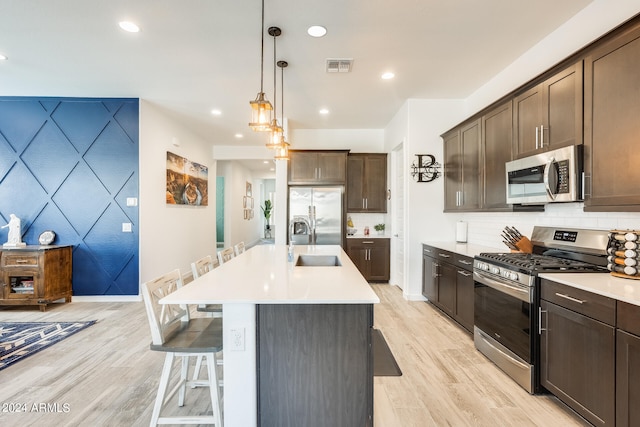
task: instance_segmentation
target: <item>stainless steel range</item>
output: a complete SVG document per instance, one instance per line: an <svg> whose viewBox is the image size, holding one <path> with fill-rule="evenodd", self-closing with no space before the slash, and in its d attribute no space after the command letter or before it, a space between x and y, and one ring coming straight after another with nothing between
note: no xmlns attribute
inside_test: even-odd
<svg viewBox="0 0 640 427"><path fill-rule="evenodd" d="M484 354L531 394L543 391L539 379L539 286L538 274L542 273L606 271L608 231L545 227L534 227L532 235L533 253L482 253L474 258L474 273L475 291L474 300L474 340L476 348Z"/></svg>

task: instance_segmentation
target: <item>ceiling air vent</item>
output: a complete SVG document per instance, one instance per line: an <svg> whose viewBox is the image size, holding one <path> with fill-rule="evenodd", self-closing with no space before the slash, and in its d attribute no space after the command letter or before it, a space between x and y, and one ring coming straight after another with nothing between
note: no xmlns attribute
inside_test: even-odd
<svg viewBox="0 0 640 427"><path fill-rule="evenodd" d="M326 59L326 73L347 73L351 71L353 62L353 59Z"/></svg>

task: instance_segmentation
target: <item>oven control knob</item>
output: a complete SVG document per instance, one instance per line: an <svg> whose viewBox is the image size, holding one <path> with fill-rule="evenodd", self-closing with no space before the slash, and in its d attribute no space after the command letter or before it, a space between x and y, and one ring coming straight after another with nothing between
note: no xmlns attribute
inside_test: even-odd
<svg viewBox="0 0 640 427"><path fill-rule="evenodd" d="M496 274L496 275L500 274L500 268L493 266L491 268L491 273Z"/></svg>
<svg viewBox="0 0 640 427"><path fill-rule="evenodd" d="M519 277L517 273L513 272L512 271L509 275L509 279L513 280L514 281L518 281Z"/></svg>

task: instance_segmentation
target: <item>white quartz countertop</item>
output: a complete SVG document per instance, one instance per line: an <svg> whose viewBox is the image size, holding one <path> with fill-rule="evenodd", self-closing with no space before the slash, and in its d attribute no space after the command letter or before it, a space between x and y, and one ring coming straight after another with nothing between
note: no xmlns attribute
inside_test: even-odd
<svg viewBox="0 0 640 427"><path fill-rule="evenodd" d="M597 294L640 306L640 281L638 280L619 278L603 272L604 273L544 273L539 275L539 277L584 290Z"/></svg>
<svg viewBox="0 0 640 427"><path fill-rule="evenodd" d="M379 298L341 247L336 245L294 246L294 262L287 262L288 247L284 245L257 245L197 279L159 301L164 304L223 304L238 303L269 304L360 304L379 303ZM337 255L342 266L294 266L300 254L315 255Z"/></svg>
<svg viewBox="0 0 640 427"><path fill-rule="evenodd" d="M424 244L455 253L465 256L472 257L484 252L502 253L509 250L505 248L499 248L489 247L467 243L461 243L450 241L423 241Z"/></svg>

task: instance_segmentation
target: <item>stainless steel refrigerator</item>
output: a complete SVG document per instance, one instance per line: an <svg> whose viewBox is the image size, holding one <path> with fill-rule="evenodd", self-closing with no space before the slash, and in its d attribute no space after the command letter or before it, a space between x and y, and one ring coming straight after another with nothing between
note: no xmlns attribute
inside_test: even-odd
<svg viewBox="0 0 640 427"><path fill-rule="evenodd" d="M289 188L289 235L294 245L314 244L323 245L341 245L343 230L343 198L344 186L322 187L309 187L297 186Z"/></svg>

